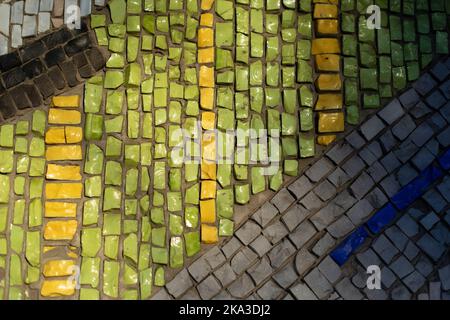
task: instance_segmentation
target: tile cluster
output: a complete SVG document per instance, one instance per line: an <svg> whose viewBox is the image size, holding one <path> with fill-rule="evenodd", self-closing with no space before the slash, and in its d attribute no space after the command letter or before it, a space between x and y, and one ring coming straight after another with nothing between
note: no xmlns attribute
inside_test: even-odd
<svg viewBox="0 0 450 320"><path fill-rule="evenodd" d="M85 23L81 29L71 31L65 28L60 29L41 38L10 53L0 56L0 121L7 120L28 110L42 105L44 101L51 97L79 84L83 79L91 77L95 72L103 67L105 62L103 55L95 45L94 39L93 41Z"/></svg>
<svg viewBox="0 0 450 320"><path fill-rule="evenodd" d="M412 87L336 144L300 177L263 206L235 232L235 236L218 248L213 248L180 273L155 295L154 299L186 298L221 299L225 298L286 299L402 299L448 298L448 262L445 258L450 237L448 185L448 174L422 190L417 201L399 209L395 219L387 221L380 234L373 234L363 243L354 263L353 258L341 268L329 255L350 234L375 217L390 200L400 203L396 194L426 173L425 169L433 163L448 171L450 136L450 60L448 56L417 80ZM366 267L381 261L380 266L385 275L382 290L368 290L365 285L367 280Z"/></svg>
<svg viewBox="0 0 450 320"><path fill-rule="evenodd" d="M61 27L65 24L65 20L70 23L77 20L70 18L79 12L80 17L88 16L91 12L93 0L9 0L4 1L0 5L0 55L5 54L24 45L27 39L33 40L36 36ZM94 0L95 6L104 6L104 0Z"/></svg>

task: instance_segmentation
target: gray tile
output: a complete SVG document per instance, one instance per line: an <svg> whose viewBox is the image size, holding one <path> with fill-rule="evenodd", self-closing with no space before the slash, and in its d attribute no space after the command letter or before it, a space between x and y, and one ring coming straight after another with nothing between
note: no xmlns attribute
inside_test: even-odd
<svg viewBox="0 0 450 320"><path fill-rule="evenodd" d="M439 90L437 90L435 91L427 97L426 102L430 107L434 109L438 109L443 105L446 103L446 99L441 93Z"/></svg>
<svg viewBox="0 0 450 320"><path fill-rule="evenodd" d="M326 277L329 282L333 284L340 279L340 278L342 274L340 267L334 261L330 256L326 256L318 266L319 271Z"/></svg>
<svg viewBox="0 0 450 320"><path fill-rule="evenodd" d="M297 249L299 249L309 241L317 232L313 225L308 221L304 221L303 223L299 225L295 231L289 234L289 238L293 243Z"/></svg>
<svg viewBox="0 0 450 320"><path fill-rule="evenodd" d="M410 89L401 95L399 99L403 106L407 109L409 109L415 105L420 101L420 97L416 90L411 88L412 89Z"/></svg>
<svg viewBox="0 0 450 320"><path fill-rule="evenodd" d="M307 285L302 283L299 283L291 288L290 290L292 294L298 300L317 300L317 297Z"/></svg>
<svg viewBox="0 0 450 320"><path fill-rule="evenodd" d="M420 125L411 133L410 138L417 146L421 147L432 137L434 133L432 128L426 123L423 123Z"/></svg>
<svg viewBox="0 0 450 320"><path fill-rule="evenodd" d="M37 14L39 9L39 0L25 0L25 13L28 14Z"/></svg>
<svg viewBox="0 0 450 320"><path fill-rule="evenodd" d="M424 285L426 280L419 272L415 271L409 275L405 278L403 280L404 284L414 293L418 292L419 289Z"/></svg>
<svg viewBox="0 0 450 320"><path fill-rule="evenodd" d="M418 260L415 265L416 270L418 270L424 277L428 277L433 271L434 268L432 264L428 258L426 256L422 255Z"/></svg>
<svg viewBox="0 0 450 320"><path fill-rule="evenodd" d="M271 275L273 270L266 258L264 258L254 265L247 271L250 276L253 280L256 285L258 286L266 279Z"/></svg>
<svg viewBox="0 0 450 320"><path fill-rule="evenodd" d="M222 251L227 259L228 259L233 255L242 247L242 243L235 237L232 237L227 243L222 246Z"/></svg>
<svg viewBox="0 0 450 320"><path fill-rule="evenodd" d="M309 211L304 208L301 204L296 204L287 211L281 218L281 219L284 223L290 232L291 232L303 221L307 218L310 213Z"/></svg>
<svg viewBox="0 0 450 320"><path fill-rule="evenodd" d="M413 266L404 256L401 256L395 260L390 264L390 268L398 277L403 278L405 277L414 271L414 267Z"/></svg>
<svg viewBox="0 0 450 320"><path fill-rule="evenodd" d="M432 112L430 108L423 102L419 102L410 112L410 113L415 119L419 119L430 114Z"/></svg>
<svg viewBox="0 0 450 320"><path fill-rule="evenodd" d="M262 235L259 235L251 244L250 242L250 247L261 257L269 251L272 247L272 246L268 240Z"/></svg>
<svg viewBox="0 0 450 320"><path fill-rule="evenodd" d="M400 140L402 140L406 139L409 135L416 127L416 126L412 118L408 115L406 115L392 128L392 132L394 136Z"/></svg>
<svg viewBox="0 0 450 320"><path fill-rule="evenodd" d="M24 1L18 1L13 4L12 3L11 14L11 24L22 24L23 22L23 17Z"/></svg>
<svg viewBox="0 0 450 320"><path fill-rule="evenodd" d="M373 187L375 184L371 177L366 173L364 171L352 184L350 187L354 196L358 199L362 199Z"/></svg>
<svg viewBox="0 0 450 320"><path fill-rule="evenodd" d="M310 253L307 249L301 249L297 254L295 260L295 266L297 271L299 275L303 275L315 262L316 261L316 257Z"/></svg>
<svg viewBox="0 0 450 320"><path fill-rule="evenodd" d="M284 290L279 287L274 281L270 280L271 281L266 282L257 292L260 297L265 300L274 300L280 297L284 291Z"/></svg>
<svg viewBox="0 0 450 320"><path fill-rule="evenodd" d="M36 34L37 27L36 16L25 15L24 18L24 20L22 28L22 37L26 37L33 36Z"/></svg>
<svg viewBox="0 0 450 320"><path fill-rule="evenodd" d="M433 212L430 212L424 217L420 220L420 224L427 230L429 230L440 220L438 216Z"/></svg>
<svg viewBox="0 0 450 320"><path fill-rule="evenodd" d="M361 159L361 158L356 155L347 160L341 167L347 173L350 178L354 178L357 175L365 168L365 164Z"/></svg>
<svg viewBox="0 0 450 320"><path fill-rule="evenodd" d="M404 285L401 284L397 286L391 291L391 298L394 300L410 300L411 298L411 294L408 290Z"/></svg>
<svg viewBox="0 0 450 320"><path fill-rule="evenodd" d="M287 236L289 232L282 222L278 220L279 221L276 221L270 225L265 227L265 228L262 232L267 239L267 240L273 244L275 244L282 240L285 236Z"/></svg>
<svg viewBox="0 0 450 320"><path fill-rule="evenodd" d="M340 217L337 221L333 222L330 226L327 227L328 232L335 238L339 238L343 237L348 234L353 230L355 229L355 227L349 219L345 215Z"/></svg>
<svg viewBox="0 0 450 320"><path fill-rule="evenodd" d="M405 235L399 228L395 226L391 226L386 230L385 234L400 251L404 250L408 241L408 239Z"/></svg>
<svg viewBox="0 0 450 320"><path fill-rule="evenodd" d="M295 181L287 187L289 191L293 194L294 194L297 199L301 199L305 194L311 190L313 186L309 179L304 175L300 177Z"/></svg>
<svg viewBox="0 0 450 320"><path fill-rule="evenodd" d="M388 173L391 173L401 165L401 163L398 159L393 152L390 152L380 160L381 163L384 167Z"/></svg>
<svg viewBox="0 0 450 320"><path fill-rule="evenodd" d="M421 171L425 169L427 167L434 161L435 157L429 150L425 148L421 148L419 152L413 157L412 161L415 166Z"/></svg>
<svg viewBox="0 0 450 320"><path fill-rule="evenodd" d="M444 253L446 248L441 244L434 239L434 238L427 234L426 234L420 238L417 242L418 247L420 247L429 257L435 261L438 261Z"/></svg>
<svg viewBox="0 0 450 320"><path fill-rule="evenodd" d="M387 131L382 134L378 140L382 146L385 151L386 152L390 151L398 142L397 140L392 133L392 131L388 129Z"/></svg>
<svg viewBox="0 0 450 320"><path fill-rule="evenodd" d="M318 269L314 269L303 278L306 283L312 290L319 299L323 299L327 297L328 295L332 293L333 289L333 288L326 278L320 273Z"/></svg>
<svg viewBox="0 0 450 320"><path fill-rule="evenodd" d="M286 289L294 283L298 278L299 277L295 270L294 264L290 263L289 263L282 269L274 274L273 278L282 288Z"/></svg>
<svg viewBox="0 0 450 320"><path fill-rule="evenodd" d="M322 199L320 200L326 201L332 198L336 193L336 188L327 180L325 180L319 184L314 190L314 191L318 197Z"/></svg>
<svg viewBox="0 0 450 320"><path fill-rule="evenodd" d="M254 288L254 286L253 282L250 277L246 274L244 274L240 277L233 283L228 287L228 290L231 295L236 298L241 298L239 299L245 298L249 295Z"/></svg>
<svg viewBox="0 0 450 320"><path fill-rule="evenodd" d="M347 135L345 139L354 149L358 149L365 145L366 142L357 131L353 131L348 135Z"/></svg>
<svg viewBox="0 0 450 320"><path fill-rule="evenodd" d="M443 291L444 290L450 290L450 264L446 265L448 266L443 267L438 270L439 277L441 281Z"/></svg>
<svg viewBox="0 0 450 320"><path fill-rule="evenodd" d="M316 162L307 170L305 174L309 177L311 181L316 182L320 180L334 168L333 164L328 160L325 158L321 158Z"/></svg>
<svg viewBox="0 0 450 320"><path fill-rule="evenodd" d="M197 286L197 289L200 295L203 300L209 300L220 292L222 287L215 277L212 275L210 275Z"/></svg>
<svg viewBox="0 0 450 320"><path fill-rule="evenodd" d="M337 167L328 177L327 179L336 187L338 188L342 186L347 182L349 181L350 177L339 167Z"/></svg>
<svg viewBox="0 0 450 320"><path fill-rule="evenodd" d="M370 248L366 250L357 254L356 257L359 262L363 265L363 267L367 269L369 266L374 265L380 265L380 261L381 262L379 258L372 249L371 250Z"/></svg>
<svg viewBox="0 0 450 320"><path fill-rule="evenodd" d="M229 263L226 263L223 265L214 272L214 274L216 277L224 287L228 285L236 279L236 275L231 267Z"/></svg>
<svg viewBox="0 0 450 320"><path fill-rule="evenodd" d="M336 243L336 241L329 233L325 233L316 243L312 248L312 252L320 257L323 256L333 248Z"/></svg>
<svg viewBox="0 0 450 320"><path fill-rule="evenodd" d="M383 120L389 124L393 123L397 120L404 115L404 111L401 105L399 100L395 99L394 99L386 106L381 110L377 113Z"/></svg>
<svg viewBox="0 0 450 320"><path fill-rule="evenodd" d="M295 203L295 199L286 188L283 188L274 196L270 202L277 208L280 213L284 212L294 201Z"/></svg>
<svg viewBox="0 0 450 320"><path fill-rule="evenodd" d="M397 221L396 225L409 237L414 237L419 231L419 226L414 219L413 220L409 214L405 214Z"/></svg>
<svg viewBox="0 0 450 320"><path fill-rule="evenodd" d="M437 84L435 80L427 73L424 73L413 85L413 87L420 95L424 96L428 94L436 85Z"/></svg>
<svg viewBox="0 0 450 320"><path fill-rule="evenodd" d="M251 221L248 221L238 229L235 233L235 234L244 245L248 245L251 242L258 237L261 232L261 227L257 224Z"/></svg>
<svg viewBox="0 0 450 320"><path fill-rule="evenodd" d="M404 165L398 170L398 171L396 175L398 181L402 187L403 187L408 184L418 176L418 172L408 163Z"/></svg>
<svg viewBox="0 0 450 320"><path fill-rule="evenodd" d="M326 154L326 156L332 160L337 166L354 151L354 150L349 143L344 142L342 143L338 143L333 146Z"/></svg>
<svg viewBox="0 0 450 320"><path fill-rule="evenodd" d="M374 210L374 209L370 202L366 199L361 199L363 200L358 201L346 214L350 219L354 225L359 225L363 223Z"/></svg>
<svg viewBox="0 0 450 320"><path fill-rule="evenodd" d="M348 278L343 278L336 286L336 288L337 292L341 295L344 300L362 300L363 296L357 288L352 284Z"/></svg>
<svg viewBox="0 0 450 320"><path fill-rule="evenodd" d="M300 202L307 210L314 211L315 209L319 209L323 204L323 203L317 196L313 191L312 191L308 193Z"/></svg>
<svg viewBox="0 0 450 320"><path fill-rule="evenodd" d="M184 269L178 273L178 274L174 277L175 278L165 285L169 293L176 298L178 298L189 289L194 285L194 284L187 271L187 269Z"/></svg>
<svg viewBox="0 0 450 320"><path fill-rule="evenodd" d="M381 120L376 116L372 116L372 117L360 126L360 128L361 132L366 139L366 140L370 141L371 140L382 131L385 127L385 126Z"/></svg>
<svg viewBox="0 0 450 320"><path fill-rule="evenodd" d="M366 172L369 174L374 181L376 183L380 182L387 174L387 173L386 169L382 166L380 162L376 161L377 162L372 163L372 165L368 168Z"/></svg>
<svg viewBox="0 0 450 320"><path fill-rule="evenodd" d="M7 36L9 36L10 22L10 4L6 3L1 3L0 6L0 32Z"/></svg>
<svg viewBox="0 0 450 320"><path fill-rule="evenodd" d="M264 227L278 214L278 210L274 205L269 202L266 202L253 214L252 219L255 221L262 227Z"/></svg>
<svg viewBox="0 0 450 320"><path fill-rule="evenodd" d="M381 235L373 242L372 247L378 254L383 260L385 263L389 264L392 260L399 252L399 250L383 235Z"/></svg>
<svg viewBox="0 0 450 320"><path fill-rule="evenodd" d="M289 240L285 239L284 241L273 247L273 249L269 252L268 257L272 266L275 268L279 268L286 260L295 254L296 250L295 248Z"/></svg>

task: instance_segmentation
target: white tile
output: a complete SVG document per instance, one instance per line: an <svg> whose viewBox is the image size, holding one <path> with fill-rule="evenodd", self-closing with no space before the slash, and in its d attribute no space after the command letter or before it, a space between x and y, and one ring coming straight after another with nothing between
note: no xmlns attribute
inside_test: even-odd
<svg viewBox="0 0 450 320"><path fill-rule="evenodd" d="M52 11L53 7L53 0L40 0L40 4L39 11L42 12L48 12Z"/></svg>
<svg viewBox="0 0 450 320"><path fill-rule="evenodd" d="M2 55L8 53L8 38L1 34L0 35L0 55Z"/></svg>
<svg viewBox="0 0 450 320"><path fill-rule="evenodd" d="M7 36L9 36L10 20L10 5L8 4L0 4L0 32Z"/></svg>
<svg viewBox="0 0 450 320"><path fill-rule="evenodd" d="M36 16L25 15L24 18L24 20L22 28L22 37L26 37L33 36L36 34L37 23L36 22Z"/></svg>
<svg viewBox="0 0 450 320"><path fill-rule="evenodd" d="M24 1L17 1L12 5L11 14L11 24L22 24L23 20Z"/></svg>
<svg viewBox="0 0 450 320"><path fill-rule="evenodd" d="M21 46L22 44L22 29L21 25L14 25L12 26L11 41L11 47L13 48L17 48Z"/></svg>
<svg viewBox="0 0 450 320"><path fill-rule="evenodd" d="M37 14L39 9L39 0L26 0L25 3L25 13L28 14Z"/></svg>
<svg viewBox="0 0 450 320"><path fill-rule="evenodd" d="M50 29L50 25L51 21L50 19L51 17L49 12L40 12L38 16L38 33L41 33L46 31Z"/></svg>

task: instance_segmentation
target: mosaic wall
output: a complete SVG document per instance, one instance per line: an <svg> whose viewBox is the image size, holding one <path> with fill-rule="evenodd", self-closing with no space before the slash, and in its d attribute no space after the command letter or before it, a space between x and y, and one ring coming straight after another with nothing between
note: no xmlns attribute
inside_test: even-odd
<svg viewBox="0 0 450 320"><path fill-rule="evenodd" d="M437 58L449 54L448 33L450 1L400 0L266 0L113 0L105 2L80 1L84 18L81 30L70 31L54 22L55 31L40 29L40 19L62 19L62 1L26 0L0 3L0 53L11 52L0 57L0 113L3 119L0 129L0 220L0 297L7 299L67 298L72 299L148 299L178 273L182 275L201 251L233 237L238 226L247 219L245 212L257 209L307 168L305 160L319 159L324 149L404 90ZM381 29L368 28L366 8L375 3L381 10ZM23 38L48 32L17 50L23 40L14 33L21 28ZM31 20L38 23L37 31L25 33Z"/></svg>

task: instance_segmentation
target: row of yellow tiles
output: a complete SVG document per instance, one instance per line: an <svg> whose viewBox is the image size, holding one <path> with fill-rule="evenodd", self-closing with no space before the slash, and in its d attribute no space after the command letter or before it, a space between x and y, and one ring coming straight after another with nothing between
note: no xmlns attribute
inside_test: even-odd
<svg viewBox="0 0 450 320"><path fill-rule="evenodd" d="M327 145L333 142L336 138L335 132L340 132L344 130L344 114L342 111L343 106L342 81L340 74L340 59L341 48L337 36L339 31L338 8L339 0L325 1L315 0L314 8L315 30L318 38L312 40L312 52L319 75L316 81L316 88L319 92L317 101L314 109L319 111L330 110L341 110L333 112L319 112L318 132L326 134L318 137L318 144Z"/></svg>
<svg viewBox="0 0 450 320"><path fill-rule="evenodd" d="M216 191L217 187L216 176L216 165L214 161L216 157L215 142L215 136L213 132L207 132L215 128L215 120L216 114L212 111L202 111L201 117L202 129L204 130L202 134L202 153L201 176L200 210L201 230L201 238L203 243L214 243L218 242L218 228L214 225L216 222ZM200 105L203 110L213 110L214 106L215 94L214 88L215 84L214 56L215 52L214 45L214 16L212 12L212 7L215 0L202 0L201 5L203 12L200 18L200 27L198 31L198 59L200 66L199 71Z"/></svg>
<svg viewBox="0 0 450 320"><path fill-rule="evenodd" d="M54 200L81 199L83 187L81 181L81 165L68 165L52 163L47 163L45 191L46 200L45 205L45 218L56 218L47 222L44 228L43 238L47 241L71 241L77 231L78 223L76 219L77 209L77 202L47 201ZM49 108L48 123L55 126L49 127L45 134L46 152L46 161L51 161L82 160L82 154L81 143L83 136L81 125L81 113L77 110L70 109L80 107L80 96L59 96L52 99L53 108ZM45 278L41 287L41 295L46 297L69 296L75 294L75 282L70 278L56 279L46 279L48 278L72 276L76 261L72 259L58 259L48 261L44 264L42 272ZM76 254L69 251L69 257L76 258ZM52 250L54 246L47 246L43 249ZM61 218L73 218L66 220L61 220Z"/></svg>

